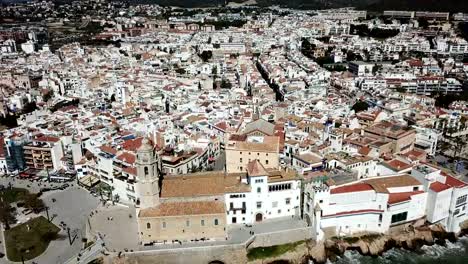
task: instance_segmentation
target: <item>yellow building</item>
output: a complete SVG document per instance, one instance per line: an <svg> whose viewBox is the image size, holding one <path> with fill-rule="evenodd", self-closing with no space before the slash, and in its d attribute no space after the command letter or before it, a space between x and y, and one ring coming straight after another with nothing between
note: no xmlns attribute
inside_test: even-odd
<svg viewBox="0 0 468 264"><path fill-rule="evenodd" d="M165 179L160 180L158 162L159 158L154 148L148 139L144 139L141 146L137 151L136 167L137 171L136 194L140 202L140 207L137 213L137 218L140 240L141 244L158 243L164 243L212 240L224 240L226 236L225 229L226 225L225 206L223 200L226 183L235 181L238 177L224 177L224 173L207 173L193 174L189 177L169 176Z"/></svg>
<svg viewBox="0 0 468 264"><path fill-rule="evenodd" d="M226 159L226 167L227 173L242 172L246 172L247 165L250 161L257 160L261 162L265 168L279 168L279 162L280 140L279 136L258 136L236 135L231 135L225 147Z"/></svg>
<svg viewBox="0 0 468 264"><path fill-rule="evenodd" d="M190 202L173 202L163 203L159 206L152 208L144 209L139 212L138 223L140 227L140 238L143 244L149 243L154 241L161 242L186 241L195 241L213 239L225 239L225 207L223 202L219 201L192 201Z"/></svg>

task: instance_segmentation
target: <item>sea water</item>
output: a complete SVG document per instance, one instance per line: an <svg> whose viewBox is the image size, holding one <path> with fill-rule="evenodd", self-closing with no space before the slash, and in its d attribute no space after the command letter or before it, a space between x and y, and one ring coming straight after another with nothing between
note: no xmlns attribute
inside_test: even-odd
<svg viewBox="0 0 468 264"><path fill-rule="evenodd" d="M403 249L392 249L384 253L382 256L378 257L362 256L356 251L347 251L343 257L339 257L337 261L333 263L329 261L328 264L434 264L468 264L468 237L460 238L456 243L447 242L446 246L435 245L431 246L424 246L419 250L415 251L411 251Z"/></svg>

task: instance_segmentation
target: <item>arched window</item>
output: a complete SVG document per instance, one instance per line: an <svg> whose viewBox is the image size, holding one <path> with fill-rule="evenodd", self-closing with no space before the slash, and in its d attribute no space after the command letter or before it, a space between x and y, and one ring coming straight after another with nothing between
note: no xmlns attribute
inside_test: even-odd
<svg viewBox="0 0 468 264"><path fill-rule="evenodd" d="M145 166L144 169L144 173L146 177L149 173L149 171L148 167Z"/></svg>
<svg viewBox="0 0 468 264"><path fill-rule="evenodd" d="M218 219L214 219L214 224L216 227L219 223L218 224Z"/></svg>
<svg viewBox="0 0 468 264"><path fill-rule="evenodd" d="M151 224L149 223L147 223L147 229L150 229L151 228Z"/></svg>

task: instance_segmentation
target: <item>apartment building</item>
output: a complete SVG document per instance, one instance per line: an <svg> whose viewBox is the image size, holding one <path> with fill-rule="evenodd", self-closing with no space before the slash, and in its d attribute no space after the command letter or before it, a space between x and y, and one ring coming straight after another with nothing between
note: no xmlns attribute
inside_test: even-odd
<svg viewBox="0 0 468 264"><path fill-rule="evenodd" d="M401 153L405 153L412 150L414 146L416 135L415 130L411 128L402 126L388 121L384 121L364 129L363 132L364 136L375 139L379 139L383 141L392 142L392 152L395 154Z"/></svg>
<svg viewBox="0 0 468 264"><path fill-rule="evenodd" d="M443 225L448 232L459 232L461 229L461 224L468 219L468 206L467 202L468 192L468 184L442 172L440 169L433 167L428 164L422 164L413 168L410 175L412 176L423 184L424 190L428 193L426 214L429 222L434 224L438 223Z"/></svg>
<svg viewBox="0 0 468 264"><path fill-rule="evenodd" d="M60 170L63 166L61 160L64 155L63 148L60 138L51 136L37 136L39 137L33 138L31 142L26 144L23 146L24 156L26 166L30 168L54 170L55 171Z"/></svg>

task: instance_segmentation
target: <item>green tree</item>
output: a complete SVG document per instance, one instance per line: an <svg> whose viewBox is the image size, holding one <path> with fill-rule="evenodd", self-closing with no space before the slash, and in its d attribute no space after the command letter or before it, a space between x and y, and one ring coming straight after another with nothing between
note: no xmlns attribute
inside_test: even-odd
<svg viewBox="0 0 468 264"><path fill-rule="evenodd" d="M355 111L355 113L361 112L362 111L366 111L369 107L368 103L364 101L359 101L357 102L353 105L351 109Z"/></svg>
<svg viewBox="0 0 468 264"><path fill-rule="evenodd" d="M228 80L224 78L223 78L221 82L221 83L220 87L224 89L231 89L232 87L232 85L229 80Z"/></svg>
<svg viewBox="0 0 468 264"><path fill-rule="evenodd" d="M10 204L5 201L4 201L2 197L0 197L0 221L4 226L6 230L10 229L10 224L11 224L17 221L14 215L15 210L14 209Z"/></svg>
<svg viewBox="0 0 468 264"><path fill-rule="evenodd" d="M204 50L200 55L199 53L200 58L205 62L206 62L210 59L212 58L212 51L210 50L206 51L208 50Z"/></svg>
<svg viewBox="0 0 468 264"><path fill-rule="evenodd" d="M53 96L54 94L53 90L49 90L48 92L43 95L43 100L44 102L48 102Z"/></svg>
<svg viewBox="0 0 468 264"><path fill-rule="evenodd" d="M26 208L30 209L34 212L36 213L39 212L45 208L44 202L35 194L28 194L24 196L23 201L25 205Z"/></svg>

